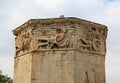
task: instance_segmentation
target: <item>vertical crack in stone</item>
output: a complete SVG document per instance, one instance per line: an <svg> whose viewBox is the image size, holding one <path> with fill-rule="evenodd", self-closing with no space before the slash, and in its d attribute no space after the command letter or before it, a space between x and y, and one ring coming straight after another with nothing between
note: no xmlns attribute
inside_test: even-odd
<svg viewBox="0 0 120 83"><path fill-rule="evenodd" d="M86 75L85 83L89 83L89 78L88 73L89 72L85 71L85 77Z"/></svg>

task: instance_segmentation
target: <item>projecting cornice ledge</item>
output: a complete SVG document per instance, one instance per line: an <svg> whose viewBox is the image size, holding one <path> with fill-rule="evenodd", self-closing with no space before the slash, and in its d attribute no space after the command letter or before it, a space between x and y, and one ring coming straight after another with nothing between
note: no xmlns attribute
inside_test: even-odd
<svg viewBox="0 0 120 83"><path fill-rule="evenodd" d="M76 23L82 25L93 27L99 27L97 28L101 27L106 28L107 31L107 27L104 25L89 21L77 18L73 17L66 17L64 18L55 18L41 19L32 19L26 22L22 25L13 30L13 34L16 35L23 30L30 26L33 26L37 24L45 25L54 24L67 23L72 23L72 24Z"/></svg>

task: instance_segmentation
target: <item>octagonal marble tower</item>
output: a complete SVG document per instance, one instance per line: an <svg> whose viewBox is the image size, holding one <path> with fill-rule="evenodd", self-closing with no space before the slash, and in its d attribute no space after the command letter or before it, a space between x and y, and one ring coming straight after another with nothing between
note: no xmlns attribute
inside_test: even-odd
<svg viewBox="0 0 120 83"><path fill-rule="evenodd" d="M105 83L105 63L106 47L107 27L103 25L96 23L88 21L73 17L65 17L61 16L60 18L39 19L32 19L28 21L19 27L12 31L16 37L15 40L15 49L16 49L14 61L14 83Z"/></svg>

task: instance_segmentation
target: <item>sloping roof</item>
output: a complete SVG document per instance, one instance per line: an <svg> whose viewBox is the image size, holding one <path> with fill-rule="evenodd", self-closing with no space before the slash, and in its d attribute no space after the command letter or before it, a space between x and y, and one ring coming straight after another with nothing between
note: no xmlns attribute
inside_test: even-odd
<svg viewBox="0 0 120 83"><path fill-rule="evenodd" d="M40 19L31 19L26 22L20 26L13 30L13 34L16 35L18 35L16 34L20 32L29 26L31 26L37 24L45 24L43 25L48 24L52 24L65 23L77 23L83 25L91 26L98 27L105 27L106 29L108 28L104 25L89 21L77 18L73 17L64 17L66 18L62 17L64 18L54 18Z"/></svg>

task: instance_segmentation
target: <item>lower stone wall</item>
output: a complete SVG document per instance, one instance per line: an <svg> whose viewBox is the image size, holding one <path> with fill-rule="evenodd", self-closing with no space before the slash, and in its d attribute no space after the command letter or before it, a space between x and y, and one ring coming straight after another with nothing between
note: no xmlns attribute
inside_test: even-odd
<svg viewBox="0 0 120 83"><path fill-rule="evenodd" d="M13 80L14 78L13 83L31 83L31 73L32 69L31 71L32 67L31 68L32 64L32 55L29 53L23 56L17 57L16 56L14 63L15 63L14 66L14 76Z"/></svg>
<svg viewBox="0 0 120 83"><path fill-rule="evenodd" d="M32 77L32 83L74 83L74 59L73 55L74 57L74 52L72 51L68 52L70 51L52 51L46 52L42 51L44 52L40 52L34 55L33 58Z"/></svg>
<svg viewBox="0 0 120 83"><path fill-rule="evenodd" d="M105 61L104 56L95 54L88 53L84 53L79 51L40 51L42 52L38 52L33 55L32 75L32 83L105 83L105 70L104 63Z"/></svg>
<svg viewBox="0 0 120 83"><path fill-rule="evenodd" d="M87 53L76 51L76 55L74 56L76 56L74 65L75 77L75 82L73 83L105 83L105 59L103 55L94 54L90 53Z"/></svg>

